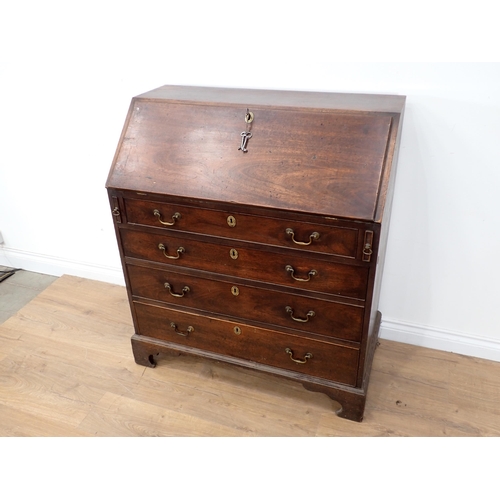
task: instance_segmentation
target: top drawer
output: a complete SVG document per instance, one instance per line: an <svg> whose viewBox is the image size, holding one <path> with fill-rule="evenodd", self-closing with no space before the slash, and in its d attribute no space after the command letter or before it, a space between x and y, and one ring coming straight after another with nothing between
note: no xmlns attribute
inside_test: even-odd
<svg viewBox="0 0 500 500"><path fill-rule="evenodd" d="M304 250L347 258L354 259L359 255L359 229L339 226L300 222L290 220L243 214L237 212L221 211L194 207L171 203L163 203L134 199L124 199L128 223L160 228L167 228L180 231L223 237L237 240L261 243L283 247Z"/></svg>

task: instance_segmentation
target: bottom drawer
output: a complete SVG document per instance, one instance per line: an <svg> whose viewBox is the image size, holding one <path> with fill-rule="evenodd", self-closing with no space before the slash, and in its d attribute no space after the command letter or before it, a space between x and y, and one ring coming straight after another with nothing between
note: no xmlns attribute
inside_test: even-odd
<svg viewBox="0 0 500 500"><path fill-rule="evenodd" d="M314 340L235 322L227 321L140 303L134 303L138 327L137 334L193 347L204 350L294 371L352 386L355 386L359 355L359 348L342 346L328 342Z"/></svg>

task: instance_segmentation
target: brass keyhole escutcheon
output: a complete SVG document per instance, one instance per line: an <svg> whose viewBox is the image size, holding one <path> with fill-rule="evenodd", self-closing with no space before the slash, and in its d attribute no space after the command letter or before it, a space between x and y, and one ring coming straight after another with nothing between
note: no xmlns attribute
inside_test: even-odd
<svg viewBox="0 0 500 500"><path fill-rule="evenodd" d="M247 110L246 114L245 115L245 122L249 124L253 122L254 116L253 112Z"/></svg>
<svg viewBox="0 0 500 500"><path fill-rule="evenodd" d="M241 328L237 326L235 326L233 330L236 335L240 335L242 332Z"/></svg>
<svg viewBox="0 0 500 500"><path fill-rule="evenodd" d="M235 249L231 249L230 252L230 257L235 260L239 258L238 257L239 255L237 250Z"/></svg>
<svg viewBox="0 0 500 500"><path fill-rule="evenodd" d="M234 296L238 296L239 294L239 288L237 286L233 286L232 288L231 286L231 292Z"/></svg>
<svg viewBox="0 0 500 500"><path fill-rule="evenodd" d="M227 219L227 224L231 227L235 227L236 225L236 220L234 216L228 216Z"/></svg>

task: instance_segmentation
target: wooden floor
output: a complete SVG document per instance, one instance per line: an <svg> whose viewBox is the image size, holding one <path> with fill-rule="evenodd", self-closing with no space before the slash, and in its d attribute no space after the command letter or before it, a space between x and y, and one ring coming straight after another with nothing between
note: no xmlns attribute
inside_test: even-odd
<svg viewBox="0 0 500 500"><path fill-rule="evenodd" d="M185 356L160 360L156 369L145 368L134 363L129 341L133 331L125 289L119 286L63 275L0 326L0 436L500 436L500 363L473 358L382 340L376 352L363 424L348 421L335 416L336 403L324 395L307 391L299 384L244 369Z"/></svg>

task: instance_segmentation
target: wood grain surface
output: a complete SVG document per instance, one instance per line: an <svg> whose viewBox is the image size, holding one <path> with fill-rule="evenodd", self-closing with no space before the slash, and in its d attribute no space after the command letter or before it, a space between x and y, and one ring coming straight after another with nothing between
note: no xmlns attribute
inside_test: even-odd
<svg viewBox="0 0 500 500"><path fill-rule="evenodd" d="M397 142L397 133L405 98L392 96L365 96L361 99L369 110L388 101L394 113L380 111L370 114L356 110L328 112L344 99L358 104L358 97L323 93L305 98L323 104L318 108L305 109L300 106L301 99L298 94L295 106L290 106L289 95L277 101L288 102L288 106L265 105L274 93L249 93L247 100L260 99L263 104L224 103L233 93L218 103L210 103L210 98L218 95L217 91L205 90L206 103L196 101L191 87L186 87L183 95L180 87L174 100L167 93L133 98L106 187L217 201L369 221L379 220L384 203ZM251 133L245 154L241 149L241 133ZM250 125L244 121L248 108L255 116Z"/></svg>
<svg viewBox="0 0 500 500"><path fill-rule="evenodd" d="M300 384L249 370L187 356L160 358L156 369L135 365L129 340L133 332L126 291L124 287L63 275L26 306L0 326L0 436L500 436L500 363L382 340L376 351L363 424L336 417L334 410L337 406L326 395L307 391Z"/></svg>

